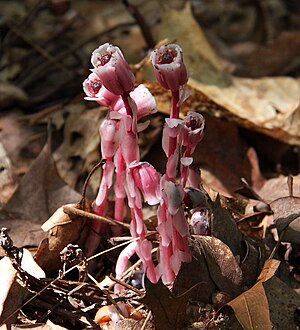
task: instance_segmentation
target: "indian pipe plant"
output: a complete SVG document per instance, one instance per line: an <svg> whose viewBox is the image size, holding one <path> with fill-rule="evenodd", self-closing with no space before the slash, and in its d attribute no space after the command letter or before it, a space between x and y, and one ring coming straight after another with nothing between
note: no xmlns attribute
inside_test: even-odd
<svg viewBox="0 0 300 330"><path fill-rule="evenodd" d="M190 262L192 257L187 240L190 234L207 234L206 210L203 201L203 195L200 189L200 175L193 167L193 153L198 143L202 140L205 122L202 115L191 111L183 120L179 118L180 108L187 96L185 88L188 78L187 71L183 61L182 49L176 44L167 44L153 51L151 57L155 77L162 87L170 91L172 97L170 117L165 119L162 138L162 146L167 158L165 173L162 175L148 162L141 161L138 143L138 133L148 127L149 121L139 123L140 119L157 111L154 97L144 85L135 86L135 78L119 47L105 43L92 52L91 62L94 68L82 85L87 96L86 99L95 101L108 108L107 114L99 128L101 143L101 154L105 161L98 194L94 203L94 213L103 216L107 213L107 198L110 189L114 188L114 218L119 221L124 221L125 207L129 207L131 215L130 229L132 237L138 239L129 245L120 253L116 266L116 275L118 279L128 267L130 257L136 253L143 263L143 271L151 282L156 283L161 277L165 284L173 281L180 268L182 262ZM157 211L159 243L158 253L155 263L152 256L152 244L147 238L147 230L144 222L142 210L144 201L150 205L157 205ZM98 247L101 224L94 221L86 247L87 255L92 255ZM193 210L190 225L185 216L185 207Z"/></svg>

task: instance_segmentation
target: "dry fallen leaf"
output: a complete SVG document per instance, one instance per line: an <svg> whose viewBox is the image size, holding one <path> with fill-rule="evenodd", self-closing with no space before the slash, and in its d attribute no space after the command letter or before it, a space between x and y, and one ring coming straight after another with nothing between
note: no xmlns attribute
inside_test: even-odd
<svg viewBox="0 0 300 330"><path fill-rule="evenodd" d="M274 213L273 218L274 216L274 222L280 234L284 229L285 231L282 240L291 243L300 244L300 198L298 197L288 196L290 197L283 197L276 200L270 203L270 207Z"/></svg>
<svg viewBox="0 0 300 330"><path fill-rule="evenodd" d="M83 218L79 218L67 215L63 211L63 207L60 207L42 226L43 230L48 232L48 238L45 238L40 244L35 256L36 261L44 270L48 274L52 274L58 271L62 265L60 256L60 252L70 243L82 246L86 236L88 228L85 224L85 220ZM80 207L74 204L74 207Z"/></svg>
<svg viewBox="0 0 300 330"><path fill-rule="evenodd" d="M188 301L192 294L195 287L190 288L190 289L182 294L183 295L176 296L159 280L157 284L152 284L145 276L145 285L146 293L144 297L139 300L144 304L151 310L154 320L155 325L155 329L160 330L170 330L181 329L185 326L187 322L186 313L186 306Z"/></svg>
<svg viewBox="0 0 300 330"><path fill-rule="evenodd" d="M220 197L218 194L215 201L209 200L209 204L211 211L211 231L212 235L220 240L227 245L235 256L240 255L241 251L241 245L242 237L241 233L238 228L229 211L222 207L220 201Z"/></svg>
<svg viewBox="0 0 300 330"><path fill-rule="evenodd" d="M297 328L295 322L294 317L296 309L300 306L300 295L294 291L285 283L278 278L274 276L267 281L263 283L264 290L268 301L270 313L270 317L273 325L276 329L293 330Z"/></svg>
<svg viewBox="0 0 300 330"><path fill-rule="evenodd" d="M42 223L46 219L60 206L67 203L79 201L80 199L80 194L76 192L66 185L64 181L60 178L57 172L54 161L50 153L48 145L46 144L36 160L35 160L30 169L23 177L16 191L4 207L4 212L22 219L31 221L34 223Z"/></svg>
<svg viewBox="0 0 300 330"><path fill-rule="evenodd" d="M189 80L189 86L198 91L204 94L216 104L230 112L232 119L238 122L241 126L258 131L290 144L300 145L300 123L299 119L300 113L299 101L300 87L299 82L295 79L287 77L277 77L256 79L237 78L233 78L231 84L224 87L220 87L215 84L205 84L195 80L197 77Z"/></svg>
<svg viewBox="0 0 300 330"><path fill-rule="evenodd" d="M0 108L5 108L9 106L11 106L15 104L26 104L28 101L28 97L24 91L16 86L7 82L5 83L1 82L3 83L0 83Z"/></svg>
<svg viewBox="0 0 300 330"><path fill-rule="evenodd" d="M26 289L17 282L17 271L12 265L12 261L7 257L5 257L0 260L0 276L1 280L0 291L0 323L10 316L16 310L21 306L28 293ZM22 254L21 267L31 275L37 278L41 278L45 277L45 273L43 271L36 263L33 259L32 255L27 249L23 249ZM13 323L16 321L17 313L10 318L6 322L8 325Z"/></svg>
<svg viewBox="0 0 300 330"><path fill-rule="evenodd" d="M250 289L246 291L227 304L234 309L235 315L237 319L244 329L251 330L257 329L261 329L272 330L272 325L270 319L270 315L268 302L263 285L263 283L270 279L275 273L280 263L280 261L272 259L268 259L265 264L260 275L256 284Z"/></svg>
<svg viewBox="0 0 300 330"><path fill-rule="evenodd" d="M7 201L14 191L16 187L16 183L13 177L12 172L12 167L11 162L2 143L0 142L0 206L2 205L1 204L7 202Z"/></svg>
<svg viewBox="0 0 300 330"><path fill-rule="evenodd" d="M193 286L198 285L193 291L192 298L197 301L207 303L211 302L212 295L218 291L221 291L230 297L236 296L242 292L243 286L243 274L234 256L228 246L218 239L214 237L194 235L189 243L193 254L193 258L191 263L184 263L181 268L174 282L173 291L176 294L181 294Z"/></svg>
<svg viewBox="0 0 300 330"><path fill-rule="evenodd" d="M85 171L89 172L95 163L99 162L100 142L98 129L101 121L105 115L107 111L99 107L87 110L82 104L75 104L67 108L69 115L65 121L64 132L64 138L63 142L55 152L53 156L55 160L58 171L62 178L67 182L69 186L75 188L79 177L82 176ZM97 181L95 180L98 189L99 179L96 172ZM72 202L74 201L65 201L65 203Z"/></svg>

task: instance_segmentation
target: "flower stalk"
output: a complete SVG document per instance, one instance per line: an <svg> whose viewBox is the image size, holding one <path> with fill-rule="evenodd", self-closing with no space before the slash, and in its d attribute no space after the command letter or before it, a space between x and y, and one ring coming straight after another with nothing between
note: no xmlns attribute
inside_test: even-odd
<svg viewBox="0 0 300 330"><path fill-rule="evenodd" d="M107 210L107 199L113 185L115 195L114 218L119 221L124 221L125 207L127 202L131 215L130 231L133 238L140 238L120 254L116 269L118 279L126 270L131 256L136 253L143 262L144 271L151 282L156 283L161 276L164 283L173 281L180 268L182 262L188 262L192 259L188 244L189 228L185 216L183 204L188 202L193 205L193 198L198 194L191 190L186 190L186 185L189 180L192 185L199 187L196 171L192 171L189 176L189 168L193 161L192 154L203 136L204 120L201 115L194 113L189 113L184 120L179 119L180 115L180 107L183 101L183 91L188 79L181 48L175 44L165 45L152 52L151 57L155 76L160 84L166 89L170 90L172 97L170 116L164 124L162 145L167 158L165 174L161 176L152 165L146 162L141 162L138 144L138 132L145 128L147 124L138 122L141 118L155 112L156 108L155 100L147 88L143 85L134 88L135 79L128 64L119 48L106 43L98 48L93 52L91 61L94 67L89 77L84 81L83 86L87 100L92 100L109 108L108 113L100 127L101 147L102 158L106 160L98 194L95 201L94 212L103 216ZM144 201L150 205L158 205L157 210L159 243L158 262L156 266L151 256L152 243L147 240L147 229L144 222L142 209ZM192 221L194 232L205 232L205 214L197 203ZM95 252L97 245L97 234L101 229L98 224L94 224L87 248L90 254ZM118 227L113 233L121 234ZM180 163L180 171L177 170Z"/></svg>

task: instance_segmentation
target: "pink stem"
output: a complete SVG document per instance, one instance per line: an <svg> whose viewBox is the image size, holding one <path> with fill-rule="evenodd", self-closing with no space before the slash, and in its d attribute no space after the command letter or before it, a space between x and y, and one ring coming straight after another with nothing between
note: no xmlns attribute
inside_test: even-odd
<svg viewBox="0 0 300 330"><path fill-rule="evenodd" d="M172 92L172 101L170 118L173 118L178 119L179 117L180 108L179 103L179 89L178 91ZM177 147L177 137L169 137L168 159L169 162L169 157L174 154ZM174 181L175 179L167 170L166 173L167 180L168 179ZM168 169L168 165L166 168Z"/></svg>
<svg viewBox="0 0 300 330"><path fill-rule="evenodd" d="M131 116L132 118L133 116L133 112L130 105L128 100L130 96L129 92L125 92L121 95L126 111L127 115Z"/></svg>
<svg viewBox="0 0 300 330"><path fill-rule="evenodd" d="M181 180L180 180L182 187L185 187L187 182L189 166L187 166L181 165ZM192 152L191 147L190 149L187 145L185 152L184 153L184 157L190 157L192 153L191 150Z"/></svg>
<svg viewBox="0 0 300 330"><path fill-rule="evenodd" d="M125 198L124 180L126 167L124 159L120 149L119 147L117 158L116 171L115 192L115 197L114 216L115 220L117 220L123 222L124 218ZM112 229L115 236L119 236L122 232L122 228L117 228L113 227Z"/></svg>

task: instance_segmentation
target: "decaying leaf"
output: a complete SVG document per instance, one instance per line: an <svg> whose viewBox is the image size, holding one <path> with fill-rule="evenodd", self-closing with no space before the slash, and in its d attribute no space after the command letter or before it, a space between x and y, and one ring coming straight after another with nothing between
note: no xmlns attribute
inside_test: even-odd
<svg viewBox="0 0 300 330"><path fill-rule="evenodd" d="M17 314L13 315L11 314L15 311L21 306L24 300L28 294L27 290L17 282L17 271L12 265L12 261L7 257L5 257L0 260L0 276L1 280L0 291L0 324L5 320L6 325L10 325L16 321ZM33 259L32 255L27 249L23 249L21 264L22 269L26 270L29 274L37 278L45 277L45 273L43 271L36 263ZM8 319L6 318L11 317Z"/></svg>
<svg viewBox="0 0 300 330"><path fill-rule="evenodd" d="M16 86L7 82L5 83L1 82L3 83L0 83L0 107L3 108L10 106L17 103L23 103L23 104L28 102L28 97L24 91Z"/></svg>
<svg viewBox="0 0 300 330"><path fill-rule="evenodd" d="M145 276L145 285L146 293L144 297L139 300L146 305L152 312L155 324L155 328L158 330L170 330L181 329L185 326L187 321L186 316L186 306L188 301L192 294L195 287L191 288L183 294L179 296L175 296L160 280L156 284L152 284Z"/></svg>
<svg viewBox="0 0 300 330"><path fill-rule="evenodd" d="M75 104L67 108L69 115L65 121L64 132L64 138L63 142L53 155L57 166L58 171L70 187L75 187L79 177L85 172L89 172L95 162L98 162L100 149L99 144L100 139L98 129L101 121L105 115L107 110L103 109L97 108L87 110L82 104ZM99 177L94 181L98 189Z"/></svg>
<svg viewBox="0 0 300 330"><path fill-rule="evenodd" d="M82 245L85 239L88 228L85 224L85 220L83 218L79 218L65 214L62 206L41 226L43 230L48 232L48 238L45 238L40 244L35 256L36 262L44 269L47 274L52 274L58 271L61 267L60 253L64 247L66 247L69 243ZM74 204L74 207L79 207L78 205Z"/></svg>
<svg viewBox="0 0 300 330"><path fill-rule="evenodd" d="M268 259L265 264L260 275L256 284L250 289L246 291L227 304L228 305L233 308L236 317L243 328L248 330L261 329L272 329L272 325L270 319L270 315L268 302L263 285L263 283L270 279L275 273L280 263L279 261L272 259Z"/></svg>
<svg viewBox="0 0 300 330"><path fill-rule="evenodd" d="M300 244L300 198L291 196L289 197L283 197L278 199L274 201L270 204L271 208L274 213L274 221L277 228L280 234L284 229L285 231L282 240L286 241L291 243Z"/></svg>
<svg viewBox="0 0 300 330"><path fill-rule="evenodd" d="M214 237L206 236L193 236L204 254L208 267L210 275L214 282L217 286L219 290L225 292L231 296L235 296L241 293L243 288L243 275L241 270L234 256L228 246L218 239Z"/></svg>
<svg viewBox="0 0 300 330"><path fill-rule="evenodd" d="M30 169L23 177L17 189L4 208L5 212L26 220L30 220L34 223L42 223L46 219L60 206L64 204L80 200L80 194L76 192L66 185L64 181L60 178L57 172L54 161L51 155L48 145L46 144L36 160L35 160Z"/></svg>
<svg viewBox="0 0 300 330"><path fill-rule="evenodd" d="M222 291L231 297L234 297L241 293L243 289L243 274L234 256L228 246L218 239L214 237L206 236L194 235L189 244L193 253L193 259L191 263L183 264L174 282L173 291L176 294L181 294L191 287L198 284L198 288L195 288L192 296L194 300L200 301L206 303L211 302L212 294L218 291Z"/></svg>
<svg viewBox="0 0 300 330"><path fill-rule="evenodd" d="M285 283L275 276L272 277L272 278L263 283L264 290L268 301L270 313L270 318L275 328L278 329L292 330L296 329L296 325L294 319L294 314L296 310L300 305L300 295L294 291Z"/></svg>
<svg viewBox="0 0 300 330"><path fill-rule="evenodd" d="M241 244L242 236L238 228L229 211L225 209L221 206L220 200L220 196L218 194L215 201L209 200L209 205L211 209L211 234L219 239L228 246L234 255L240 255Z"/></svg>
<svg viewBox="0 0 300 330"><path fill-rule="evenodd" d="M263 250L263 246L262 242L256 239L249 237L244 237L243 243L245 247L245 252L240 266L242 271L245 282L246 287L249 288L254 285L261 270L265 259L265 254Z"/></svg>
<svg viewBox="0 0 300 330"><path fill-rule="evenodd" d="M56 167L47 145L46 145L36 160L35 160L30 169L23 177L17 189L2 210L0 216L0 225L9 228L10 235L16 246L33 245L38 244L45 236L40 226L57 208L65 203L80 201L81 195L67 186L57 173Z"/></svg>
<svg viewBox="0 0 300 330"><path fill-rule="evenodd" d="M299 101L300 85L298 81L292 78L286 77L261 78L256 80L243 78L233 78L232 82L229 86L223 87L219 87L215 85L207 85L195 80L189 79L189 86L204 94L214 102L231 113L232 119L237 121L243 127L250 128L268 135L290 144L299 145L300 137L299 117L300 113Z"/></svg>
<svg viewBox="0 0 300 330"><path fill-rule="evenodd" d="M11 162L2 143L0 143L0 205L3 203L7 202L7 201L14 191L16 187L16 183L13 177L12 173Z"/></svg>

